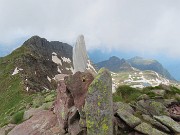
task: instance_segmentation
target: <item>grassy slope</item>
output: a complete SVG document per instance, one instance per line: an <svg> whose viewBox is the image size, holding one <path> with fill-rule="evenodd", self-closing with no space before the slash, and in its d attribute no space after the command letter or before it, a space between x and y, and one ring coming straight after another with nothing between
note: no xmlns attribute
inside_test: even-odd
<svg viewBox="0 0 180 135"><path fill-rule="evenodd" d="M0 127L8 122L10 117L9 116L13 115L13 112L20 111L18 110L22 109L26 106L24 105L32 100L32 95L27 94L24 90L23 92L23 86L22 81L19 74L12 76L13 70L14 72L16 62L20 57L20 56L25 54L26 53L26 49L24 46L20 48L13 52L9 55L3 58L0 58L0 104Z"/></svg>

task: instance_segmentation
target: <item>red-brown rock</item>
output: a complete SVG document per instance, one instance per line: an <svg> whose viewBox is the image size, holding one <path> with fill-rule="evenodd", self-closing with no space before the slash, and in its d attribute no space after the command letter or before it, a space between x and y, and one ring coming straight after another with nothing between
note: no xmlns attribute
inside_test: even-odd
<svg viewBox="0 0 180 135"><path fill-rule="evenodd" d="M85 103L85 99L88 89L89 85L90 85L94 78L91 73L79 72L74 73L76 74L66 77L65 78L65 82L68 90L69 90L73 97L75 106L79 109L77 110L81 110Z"/></svg>

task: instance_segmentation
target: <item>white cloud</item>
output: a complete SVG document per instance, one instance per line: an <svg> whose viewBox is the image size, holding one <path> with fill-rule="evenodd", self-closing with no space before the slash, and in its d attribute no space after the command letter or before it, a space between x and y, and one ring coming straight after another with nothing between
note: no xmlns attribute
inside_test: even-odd
<svg viewBox="0 0 180 135"><path fill-rule="evenodd" d="M124 51L130 50L135 52L156 53L163 52L169 55L180 58L180 37L179 39L180 31L180 0L12 0L0 0L0 40L0 44L4 44L9 45L17 41L17 39L34 35L38 35L46 38L49 40L57 40L73 44L79 34L84 34L86 39L87 47L90 51L90 49L102 48L109 51L109 50L114 49Z"/></svg>

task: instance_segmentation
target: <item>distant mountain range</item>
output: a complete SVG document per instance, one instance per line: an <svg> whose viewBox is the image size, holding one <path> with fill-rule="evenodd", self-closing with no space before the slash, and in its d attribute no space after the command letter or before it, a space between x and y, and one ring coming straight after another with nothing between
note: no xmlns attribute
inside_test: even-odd
<svg viewBox="0 0 180 135"><path fill-rule="evenodd" d="M109 60L101 61L103 62L96 63L97 67L100 68L104 67L109 69L110 71L114 72L127 71L131 71L135 68L140 70L142 71L149 70L154 71L161 75L163 75L161 76L170 80L175 80L165 68L159 62L155 60L145 59L141 57L135 57L127 60L118 58L119 57L114 56L112 57L110 57Z"/></svg>

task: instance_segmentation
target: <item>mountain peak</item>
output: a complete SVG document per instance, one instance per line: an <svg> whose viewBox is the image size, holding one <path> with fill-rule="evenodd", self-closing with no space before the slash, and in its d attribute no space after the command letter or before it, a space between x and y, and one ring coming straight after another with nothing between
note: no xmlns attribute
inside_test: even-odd
<svg viewBox="0 0 180 135"><path fill-rule="evenodd" d="M111 61L120 61L120 58L116 57L117 56L113 56L108 59Z"/></svg>

